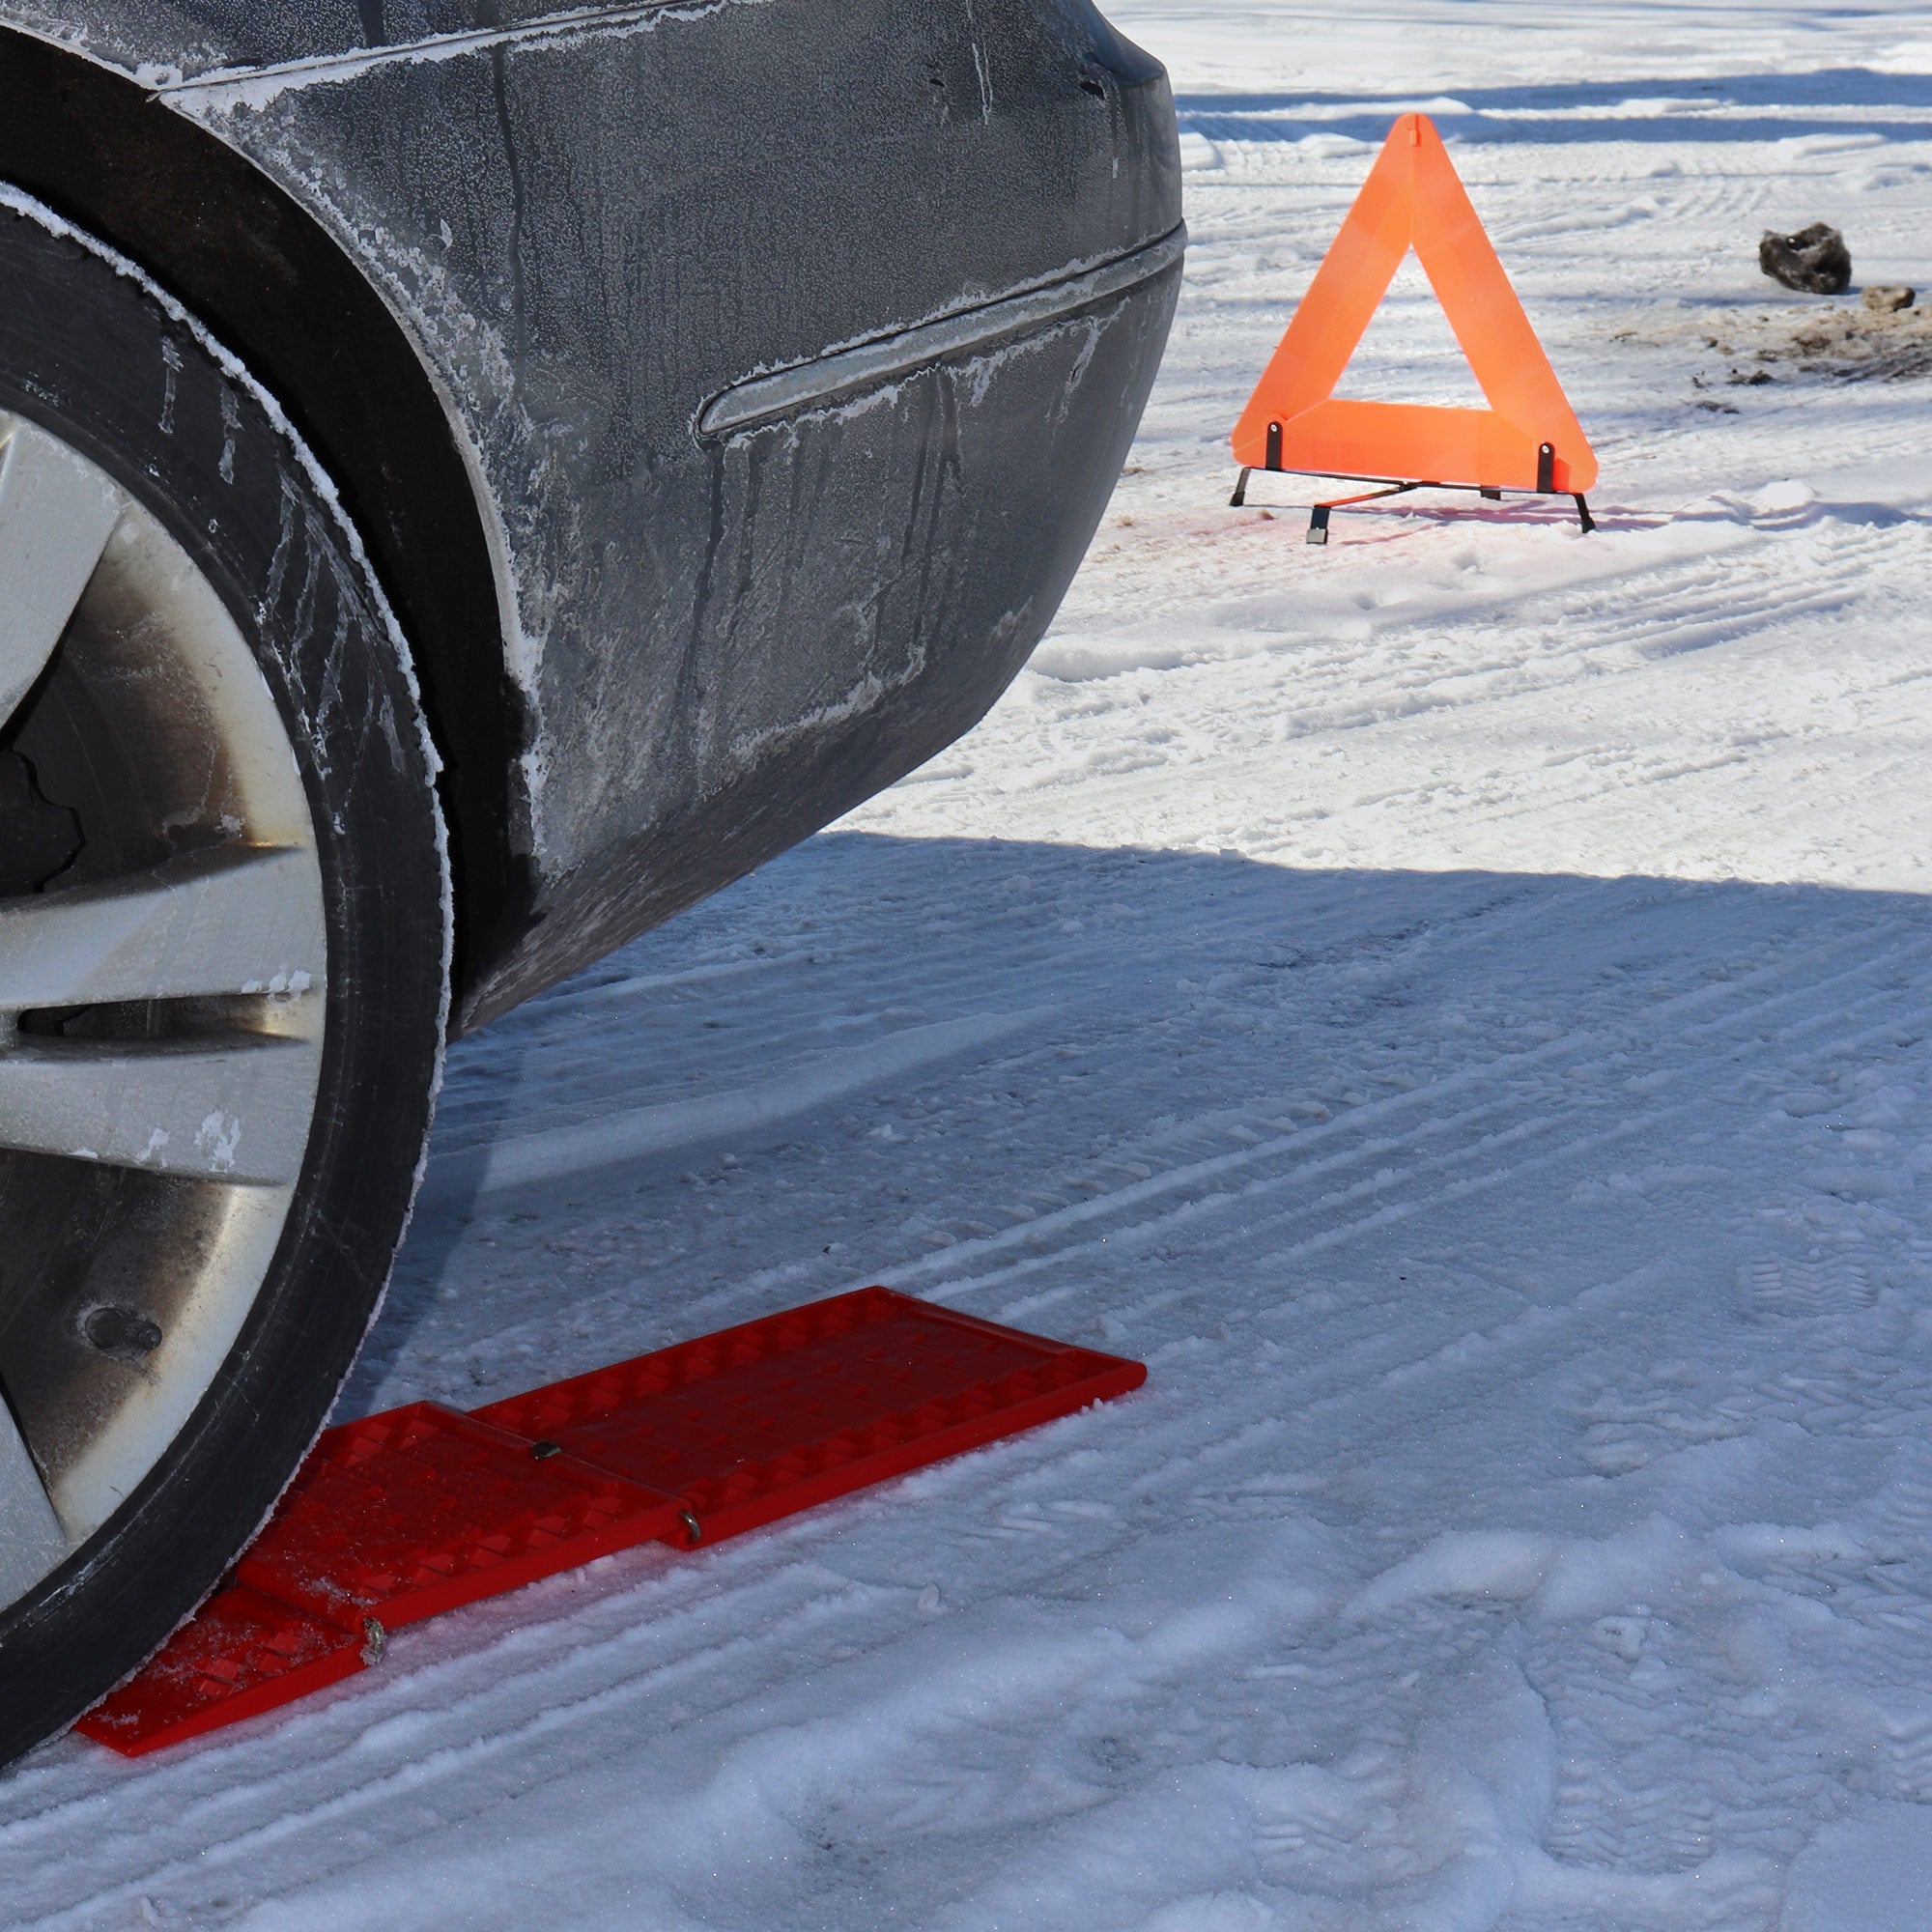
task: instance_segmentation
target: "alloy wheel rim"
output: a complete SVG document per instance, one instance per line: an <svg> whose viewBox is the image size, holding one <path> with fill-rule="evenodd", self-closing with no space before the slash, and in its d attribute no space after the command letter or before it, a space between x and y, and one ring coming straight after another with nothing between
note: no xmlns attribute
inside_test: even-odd
<svg viewBox="0 0 1932 1932"><path fill-rule="evenodd" d="M289 732L254 653L208 576L151 513L87 457L36 424L0 412L0 1609L16 1602L96 1534L159 1463L213 1383L267 1281L296 1193L319 1093L327 975L324 883L311 810Z"/></svg>

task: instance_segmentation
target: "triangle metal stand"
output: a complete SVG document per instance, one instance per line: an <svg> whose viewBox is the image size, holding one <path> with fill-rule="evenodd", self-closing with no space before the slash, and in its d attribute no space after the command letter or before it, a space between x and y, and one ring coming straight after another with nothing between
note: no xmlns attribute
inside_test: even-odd
<svg viewBox="0 0 1932 1932"><path fill-rule="evenodd" d="M1327 545L1331 511L1422 489L1470 492L1494 502L1504 500L1501 487L1451 484L1423 480L1399 481L1363 477L1341 479L1377 483L1379 487L1354 495L1325 500L1312 505L1305 542L1311 545ZM1598 528L1583 493L1558 492L1553 487L1553 447L1546 441L1539 448L1537 490L1523 495L1570 495L1574 502L1582 531L1586 536ZM1280 423L1269 422L1266 440L1266 460L1262 467L1266 472L1311 475L1335 473L1286 469L1279 460L1282 438ZM1229 507L1243 508L1253 467L1242 467Z"/></svg>

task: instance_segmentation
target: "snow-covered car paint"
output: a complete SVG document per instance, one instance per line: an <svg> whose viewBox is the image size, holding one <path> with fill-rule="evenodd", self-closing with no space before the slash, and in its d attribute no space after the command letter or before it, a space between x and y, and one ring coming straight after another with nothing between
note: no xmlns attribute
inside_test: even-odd
<svg viewBox="0 0 1932 1932"><path fill-rule="evenodd" d="M1081 0L758 0L549 9L512 0L0 0L0 175L123 250L196 311L281 399L336 478L409 629L445 771L458 890L458 1025L472 1026L750 868L920 763L979 720L1042 634L1104 507L1159 360L1178 287L1182 236L1174 116L1164 72Z"/></svg>

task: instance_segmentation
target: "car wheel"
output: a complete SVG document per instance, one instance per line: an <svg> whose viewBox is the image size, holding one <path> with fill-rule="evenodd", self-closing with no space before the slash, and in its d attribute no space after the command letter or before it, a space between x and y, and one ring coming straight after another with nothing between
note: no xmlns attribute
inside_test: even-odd
<svg viewBox="0 0 1932 1932"><path fill-rule="evenodd" d="M438 1077L447 996L448 897L433 766L400 637L334 495L269 398L179 308L118 258L16 195L0 193L0 1762L60 1729L137 1666L212 1588L268 1513L321 1426L377 1306L410 1210Z"/></svg>

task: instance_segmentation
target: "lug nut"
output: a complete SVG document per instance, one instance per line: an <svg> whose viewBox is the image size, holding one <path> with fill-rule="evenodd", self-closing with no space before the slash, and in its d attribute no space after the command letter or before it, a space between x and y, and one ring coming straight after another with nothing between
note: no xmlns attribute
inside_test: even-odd
<svg viewBox="0 0 1932 1932"><path fill-rule="evenodd" d="M133 1310L111 1305L94 1308L83 1320L82 1332L91 1346L104 1353L133 1353L145 1355L158 1347L164 1338L161 1328L150 1319Z"/></svg>

